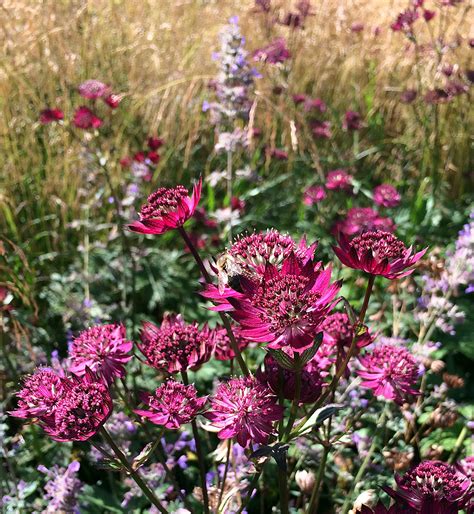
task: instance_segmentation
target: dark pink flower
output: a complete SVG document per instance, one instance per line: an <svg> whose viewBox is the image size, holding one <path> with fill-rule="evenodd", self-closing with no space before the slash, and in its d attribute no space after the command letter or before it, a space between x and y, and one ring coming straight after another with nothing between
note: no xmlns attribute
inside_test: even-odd
<svg viewBox="0 0 474 514"><path fill-rule="evenodd" d="M303 203L308 206L311 206L316 203L320 202L326 198L326 192L323 186L311 186L305 190L303 197Z"/></svg>
<svg viewBox="0 0 474 514"><path fill-rule="evenodd" d="M155 151L150 151L147 153L147 157L153 164L157 164L158 163L160 159L160 155Z"/></svg>
<svg viewBox="0 0 474 514"><path fill-rule="evenodd" d="M186 221L192 217L200 200L202 185L201 177L194 187L192 195L190 197L187 190L184 186L180 185L173 188L160 188L149 196L146 204L143 205L139 214L141 220L133 222L129 226L130 230L141 233L158 235L183 226Z"/></svg>
<svg viewBox="0 0 474 514"><path fill-rule="evenodd" d="M232 379L219 385L215 394L211 399L211 410L204 414L215 428L219 429L218 435L219 439L230 439L235 437L238 443L245 448L251 443L266 444L269 438L274 432L273 424L282 418L283 412L283 407L277 404L277 399L269 388L254 377L241 377Z"/></svg>
<svg viewBox="0 0 474 514"><path fill-rule="evenodd" d="M280 269L271 264L267 264L263 277L259 283L248 280L242 283L242 297L230 297L228 301L234 309L229 313L241 326L241 335L251 341L269 343L268 347L277 349L288 346L297 351L302 351L312 343L318 332L320 323L334 305L334 298L341 287L339 282L331 283L331 269L320 270L320 263L316 265L309 261L305 265L292 253L283 263Z"/></svg>
<svg viewBox="0 0 474 514"><path fill-rule="evenodd" d="M307 96L303 94L296 94L292 97L295 104L298 105L305 102L307 98Z"/></svg>
<svg viewBox="0 0 474 514"><path fill-rule="evenodd" d="M226 361L235 358L235 354L232 348L226 329L222 327L217 327L210 330L210 337L212 340L212 345L214 348L214 356L217 360ZM240 336L238 329L234 326L233 333L240 351L244 350L248 346L249 342Z"/></svg>
<svg viewBox="0 0 474 514"><path fill-rule="evenodd" d="M52 415L55 406L62 393L62 378L53 370L49 368L39 368L31 375L24 380L22 389L17 393L18 401L18 406L16 410L10 412L10 415L24 419L28 418L45 417Z"/></svg>
<svg viewBox="0 0 474 514"><path fill-rule="evenodd" d="M354 207L349 210L345 219L336 223L333 232L337 237L341 234L349 236L360 234L366 231L381 230L389 232L393 232L395 229L395 225L392 219L380 216L378 212L369 207Z"/></svg>
<svg viewBox="0 0 474 514"><path fill-rule="evenodd" d="M41 111L39 119L40 123L44 125L59 121L64 119L64 115L63 111L57 108L48 108Z"/></svg>
<svg viewBox="0 0 474 514"><path fill-rule="evenodd" d="M424 18L426 22L428 22L433 19L436 15L436 12L434 11L425 9L424 11L423 9L423 18Z"/></svg>
<svg viewBox="0 0 474 514"><path fill-rule="evenodd" d="M322 113L326 112L327 108L327 106L323 100L319 98L312 99L310 98L306 98L304 102L304 111L309 112L313 110L317 110Z"/></svg>
<svg viewBox="0 0 474 514"><path fill-rule="evenodd" d="M178 429L184 424L190 423L203 409L208 397L198 398L196 388L192 384L187 386L182 383L170 379L158 387L153 394L147 393L140 394L141 401L145 403L148 409L138 409L133 411L137 414L148 419L153 423L157 425L161 425L168 429Z"/></svg>
<svg viewBox="0 0 474 514"><path fill-rule="evenodd" d="M377 205L389 208L395 207L399 205L401 199L400 195L395 187L389 184L381 184L374 189L373 197L374 201Z"/></svg>
<svg viewBox="0 0 474 514"><path fill-rule="evenodd" d="M285 399L292 400L296 397L296 373L280 366L276 360L268 353L264 360L264 369L258 375L259 379L267 383L274 393L278 395L282 394ZM319 397L322 391L323 383L323 377L319 368L308 363L301 371L301 390L299 399L301 403L314 403Z"/></svg>
<svg viewBox="0 0 474 514"><path fill-rule="evenodd" d="M331 123L329 121L311 120L310 123L310 127L314 137L321 139L328 139L332 137L331 127Z"/></svg>
<svg viewBox="0 0 474 514"><path fill-rule="evenodd" d="M84 441L93 436L105 422L112 412L112 399L107 385L103 379L87 368L84 376L80 377L74 375L67 377L47 369L41 369L25 381L23 389L18 393L20 399L18 409L10 414L18 417L35 419L49 436L58 441Z"/></svg>
<svg viewBox="0 0 474 514"><path fill-rule="evenodd" d="M62 393L54 409L52 417L39 419L46 433L51 436L54 440L62 442L77 441L84 441L95 435L111 414L113 406L112 399L107 384L100 378L88 369L82 377L73 376L62 379Z"/></svg>
<svg viewBox="0 0 474 514"><path fill-rule="evenodd" d="M419 17L419 11L415 8L413 9L407 9L398 15L396 21L391 24L391 29L396 32L401 31L409 35L410 35L412 31L412 27L415 22Z"/></svg>
<svg viewBox="0 0 474 514"><path fill-rule="evenodd" d="M73 123L77 128L85 129L98 128L103 124L103 121L94 114L95 113L85 106L81 106L76 109L74 114Z"/></svg>
<svg viewBox="0 0 474 514"><path fill-rule="evenodd" d="M276 148L272 148L270 151L270 156L273 157L278 160L287 160L288 158L288 153L284 150Z"/></svg>
<svg viewBox="0 0 474 514"><path fill-rule="evenodd" d="M133 357L129 354L133 346L133 342L126 339L125 327L123 325L111 324L94 326L82 332L78 336L73 339L70 351L71 364L69 369L73 373L79 375L83 375L88 368L97 373L102 374L109 383L116 377L124 377L126 372L124 365Z"/></svg>
<svg viewBox="0 0 474 514"><path fill-rule="evenodd" d="M337 366L342 363L355 337L356 339L356 351L372 343L372 338L367 330L356 337L355 327L352 325L348 316L345 312L337 312L327 316L320 326L320 328L323 333L323 341L334 348L337 355Z"/></svg>
<svg viewBox="0 0 474 514"><path fill-rule="evenodd" d="M360 22L355 22L351 24L350 28L351 32L355 33L359 33L363 31L364 29L364 23Z"/></svg>
<svg viewBox="0 0 474 514"><path fill-rule="evenodd" d="M122 158L121 158L119 162L121 166L125 168L129 168L131 165L133 161L131 157L130 156L126 156Z"/></svg>
<svg viewBox="0 0 474 514"><path fill-rule="evenodd" d="M417 91L413 89L408 89L404 91L403 91L401 95L400 99L402 103L409 104L413 102L416 99L417 95Z"/></svg>
<svg viewBox="0 0 474 514"><path fill-rule="evenodd" d="M141 344L137 345L146 358L148 365L157 369L171 373L183 372L207 362L211 356L214 348L207 326L200 328L197 323L185 324L181 316L170 315L164 318L160 327L148 322L144 322L141 334Z"/></svg>
<svg viewBox="0 0 474 514"><path fill-rule="evenodd" d="M350 190L352 187L352 176L346 170L342 169L336 169L328 172L325 185L327 189L332 190Z"/></svg>
<svg viewBox="0 0 474 514"><path fill-rule="evenodd" d="M104 102L111 108L113 109L117 108L122 100L122 95L117 94L113 93L109 94L103 98Z"/></svg>
<svg viewBox="0 0 474 514"><path fill-rule="evenodd" d="M155 151L159 149L164 143L164 140L158 137L154 136L150 136L147 141L147 144L150 149L150 150Z"/></svg>
<svg viewBox="0 0 474 514"><path fill-rule="evenodd" d="M406 401L408 395L415 395L420 393L413 388L419 377L419 366L414 356L406 349L402 347L389 344L379 346L376 346L371 352L367 353L359 358L361 369L356 372L363 380L360 386L372 389L376 396L383 396L388 400L392 400L400 404Z"/></svg>
<svg viewBox="0 0 474 514"><path fill-rule="evenodd" d="M278 37L267 46L257 50L253 53L254 60L259 61L263 61L270 64L278 64L284 62L291 57L291 55L286 45L286 40L282 37Z"/></svg>
<svg viewBox="0 0 474 514"><path fill-rule="evenodd" d="M409 506L416 513L455 514L461 510L472 486L471 479L454 466L440 461L424 461L401 476L396 476L397 488L396 492L389 488L384 488L396 501Z"/></svg>
<svg viewBox="0 0 474 514"><path fill-rule="evenodd" d="M78 91L81 96L87 99L96 99L104 97L109 93L109 87L105 84L97 80L92 79L84 82L78 87Z"/></svg>
<svg viewBox="0 0 474 514"><path fill-rule="evenodd" d="M362 119L360 113L350 110L345 113L342 125L344 130L349 131L356 131L362 129L363 127Z"/></svg>
<svg viewBox="0 0 474 514"><path fill-rule="evenodd" d="M342 263L349 267L362 270L373 275L380 275L390 279L400 278L411 274L414 270L413 266L423 257L427 250L425 249L413 254L413 247L407 248L397 237L390 233L378 230L376 231L367 231L349 241L342 234L339 241L339 247L333 247L336 254Z"/></svg>

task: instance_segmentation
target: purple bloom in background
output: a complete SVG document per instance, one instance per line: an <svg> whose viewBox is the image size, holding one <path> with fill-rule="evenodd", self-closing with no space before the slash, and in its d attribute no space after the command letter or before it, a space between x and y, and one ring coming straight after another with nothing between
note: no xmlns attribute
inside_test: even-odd
<svg viewBox="0 0 474 514"><path fill-rule="evenodd" d="M417 91L414 89L408 89L404 91L403 91L400 97L401 102L406 104L410 104L411 103L416 99L417 95Z"/></svg>
<svg viewBox="0 0 474 514"><path fill-rule="evenodd" d="M349 131L353 131L360 130L363 126L362 119L360 113L350 110L345 113L343 120L342 126L344 130Z"/></svg>
<svg viewBox="0 0 474 514"><path fill-rule="evenodd" d="M313 204L318 203L322 201L326 198L326 192L323 186L309 186L304 192L303 199L303 203L308 206L312 206Z"/></svg>
<svg viewBox="0 0 474 514"><path fill-rule="evenodd" d="M45 486L45 498L48 502L46 509L42 511L42 514L55 514L61 512L74 514L80 512L78 504L78 495L82 487L82 482L77 478L77 474L80 468L80 463L76 461L72 461L66 469L55 466L51 469L47 469L44 465L37 466L39 471L47 475L49 480Z"/></svg>
<svg viewBox="0 0 474 514"><path fill-rule="evenodd" d="M258 61L262 61L271 64L282 64L291 57L291 55L286 45L286 41L283 37L279 37L274 40L268 45L257 50L253 53L254 60Z"/></svg>
<svg viewBox="0 0 474 514"><path fill-rule="evenodd" d="M102 82L94 79L90 79L80 84L78 88L78 91L81 96L87 99L92 99L92 100L104 97L109 93L109 87Z"/></svg>
<svg viewBox="0 0 474 514"><path fill-rule="evenodd" d="M332 137L331 126L331 122L327 121L311 120L309 124L314 137L321 139L328 139Z"/></svg>
<svg viewBox="0 0 474 514"><path fill-rule="evenodd" d="M390 208L396 207L400 203L401 197L395 187L389 184L381 184L374 189L373 197L374 201L377 205L385 207Z"/></svg>
<svg viewBox="0 0 474 514"><path fill-rule="evenodd" d="M352 176L346 170L342 169L338 169L328 172L325 185L327 189L332 190L350 190L352 187Z"/></svg>

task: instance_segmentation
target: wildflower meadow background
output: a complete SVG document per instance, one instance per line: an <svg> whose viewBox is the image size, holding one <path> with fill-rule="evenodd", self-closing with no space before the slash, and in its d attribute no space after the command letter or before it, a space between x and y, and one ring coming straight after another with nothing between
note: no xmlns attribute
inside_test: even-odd
<svg viewBox="0 0 474 514"><path fill-rule="evenodd" d="M64 1L5 0L1 5L0 120L0 503L1 513L424 514L474 513L474 318L474 213L471 106L474 40L472 6L469 0L286 0Z"/></svg>

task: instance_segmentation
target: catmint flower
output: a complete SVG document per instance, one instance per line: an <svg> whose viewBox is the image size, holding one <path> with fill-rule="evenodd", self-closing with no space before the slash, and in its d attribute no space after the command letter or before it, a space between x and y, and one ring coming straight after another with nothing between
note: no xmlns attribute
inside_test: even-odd
<svg viewBox="0 0 474 514"><path fill-rule="evenodd" d="M79 514L78 495L82 487L82 482L76 477L80 467L79 461L72 461L66 469L55 466L51 469L47 469L45 466L41 465L37 469L48 476L49 480L45 486L45 498L48 502L47 507L42 512L42 514L55 514L59 512L74 514Z"/></svg>

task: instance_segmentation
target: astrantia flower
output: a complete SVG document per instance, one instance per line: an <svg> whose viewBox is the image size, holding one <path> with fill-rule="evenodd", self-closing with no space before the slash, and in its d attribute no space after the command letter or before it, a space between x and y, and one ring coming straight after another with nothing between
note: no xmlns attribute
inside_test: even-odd
<svg viewBox="0 0 474 514"><path fill-rule="evenodd" d="M82 482L77 478L77 474L80 468L80 463L77 461L72 461L66 469L55 466L51 469L47 469L44 465L37 466L39 471L47 475L49 479L44 488L45 492L45 497L48 501L46 509L42 511L42 514L54 514L60 512L75 514L80 512L78 505L78 495L82 487Z"/></svg>
<svg viewBox="0 0 474 514"><path fill-rule="evenodd" d="M215 428L219 429L218 435L219 439L230 439L235 437L237 441L242 447L247 447L250 443L267 444L270 435L274 433L273 428L273 422L280 420L283 414L283 407L277 404L277 399L269 388L254 377L243 377L232 379L219 385L217 390L211 401L211 410L205 414Z"/></svg>
<svg viewBox="0 0 474 514"><path fill-rule="evenodd" d="M214 356L217 360L226 361L235 358L235 354L232 348L226 329L222 327L217 327L210 330L210 337L212 340L212 344L214 348ZM234 326L233 333L240 351L242 351L248 346L249 342L240 336L239 332Z"/></svg>
<svg viewBox="0 0 474 514"><path fill-rule="evenodd" d="M73 123L77 128L86 129L94 128L98 128L102 125L103 121L98 117L88 107L84 106L79 106L76 110L74 114Z"/></svg>
<svg viewBox="0 0 474 514"><path fill-rule="evenodd" d="M197 323L185 324L180 315L165 317L160 327L145 321L141 334L141 344L137 345L146 358L147 362L151 367L171 373L182 372L200 365L209 360L213 350L213 343L209 336L209 329L205 326L201 329Z"/></svg>
<svg viewBox="0 0 474 514"><path fill-rule="evenodd" d="M317 243L308 246L304 237L298 244L288 235L281 234L273 228L264 232L241 236L234 241L228 252L217 261L219 284L218 288L212 285L207 287L206 291L201 294L205 297L221 303L227 296L242 296L240 280L243 276L254 281L260 281L264 274L268 263L280 268L284 260L294 253L303 265L313 259Z"/></svg>
<svg viewBox="0 0 474 514"><path fill-rule="evenodd" d="M333 231L336 235L343 234L348 236L360 234L366 231L383 230L383 231L392 232L395 230L395 225L392 219L380 216L378 212L369 207L353 207L347 213L346 218L336 223Z"/></svg>
<svg viewBox="0 0 474 514"><path fill-rule="evenodd" d="M398 486L396 491L385 488L388 493L399 503L408 504L416 513L455 514L463 508L466 497L471 486L471 479L454 466L438 461L425 461L403 475L394 477Z"/></svg>
<svg viewBox="0 0 474 514"><path fill-rule="evenodd" d="M407 395L419 393L413 386L417 383L419 375L419 366L414 356L407 350L401 347L390 345L377 346L370 352L359 358L361 369L356 372L363 380L360 386L372 389L375 395L384 397L389 400L393 400L399 404L406 400Z"/></svg>
<svg viewBox="0 0 474 514"><path fill-rule="evenodd" d="M309 122L313 136L319 139L327 139L331 138L332 134L331 127L331 122L328 121L312 120Z"/></svg>
<svg viewBox="0 0 474 514"><path fill-rule="evenodd" d="M363 125L360 113L352 111L347 111L344 116L342 125L344 130L349 131L353 131L360 130L363 126Z"/></svg>
<svg viewBox="0 0 474 514"><path fill-rule="evenodd" d="M257 50L254 52L253 56L256 61L263 61L270 64L280 64L284 62L291 57L291 55L286 45L286 40L282 37L278 37L267 46Z"/></svg>
<svg viewBox="0 0 474 514"><path fill-rule="evenodd" d="M293 350L302 351L313 342L321 322L334 305L334 298L340 287L339 283L330 283L332 269L320 270L309 260L305 265L292 253L283 263L280 269L271 264L267 264L264 275L259 283L248 281L242 283L242 296L228 299L233 308L230 314L241 326L241 335L251 341L269 343L270 348L279 348L289 345Z"/></svg>
<svg viewBox="0 0 474 514"><path fill-rule="evenodd" d="M400 97L402 103L409 104L413 102L416 99L417 95L417 91L414 89L405 89L407 90L403 91Z"/></svg>
<svg viewBox="0 0 474 514"><path fill-rule="evenodd" d="M150 149L150 150L155 151L159 149L164 143L164 140L158 137L154 136L150 136L147 141L147 144Z"/></svg>
<svg viewBox="0 0 474 514"><path fill-rule="evenodd" d="M84 441L96 434L112 412L113 402L107 384L88 369L83 377L72 376L62 380L63 391L54 409L52 418L40 418L41 424L47 434L57 441L63 442L70 441Z"/></svg>
<svg viewBox="0 0 474 514"><path fill-rule="evenodd" d="M395 207L400 203L401 197L395 187L389 184L381 184L374 189L373 197L374 201L377 205L389 208Z"/></svg>
<svg viewBox="0 0 474 514"><path fill-rule="evenodd" d="M391 25L391 29L396 32L401 31L409 35L412 33L412 27L415 22L419 17L419 12L416 8L414 9L407 9L400 13L399 14L396 19Z"/></svg>
<svg viewBox="0 0 474 514"><path fill-rule="evenodd" d="M334 190L347 190L351 189L352 185L352 177L346 170L342 169L337 169L329 172L326 179L326 184L327 189Z"/></svg>
<svg viewBox="0 0 474 514"><path fill-rule="evenodd" d="M267 354L264 361L264 370L259 374L259 378L268 384L271 389L278 395L281 393L284 398L291 400L295 399L296 391L296 373L280 366L276 360L269 354ZM301 370L301 391L299 399L300 403L314 403L319 397L322 390L323 379L320 371L316 366L308 365Z"/></svg>
<svg viewBox="0 0 474 514"><path fill-rule="evenodd" d="M377 230L378 231L367 231L349 241L342 234L339 243L339 247L333 247L336 254L343 264L349 267L362 270L373 275L380 275L390 279L395 279L409 275L414 271L413 267L423 256L428 249L421 250L413 255L413 247L407 248L397 237L390 233Z"/></svg>
<svg viewBox="0 0 474 514"><path fill-rule="evenodd" d="M136 221L128 226L133 231L146 234L162 234L170 230L182 227L187 220L192 217L200 200L202 184L202 179L199 179L198 183L194 186L192 195L190 197L187 190L184 186L180 185L173 188L160 188L149 196L147 203L143 205L139 214L141 221Z"/></svg>
<svg viewBox="0 0 474 514"><path fill-rule="evenodd" d="M91 79L86 81L79 85L78 90L79 94L83 97L89 99L94 99L101 98L107 95L109 91L109 87L105 84L97 80Z"/></svg>
<svg viewBox="0 0 474 514"><path fill-rule="evenodd" d="M356 349L362 348L368 345L372 342L372 338L367 331L356 336L355 329L347 314L343 312L338 312L328 315L319 327L323 333L323 339L325 343L332 345L337 353L338 358L337 360L338 364L342 362L349 348L351 347L354 337L356 337Z"/></svg>
<svg viewBox="0 0 474 514"><path fill-rule="evenodd" d="M134 410L135 413L150 420L153 424L162 425L169 429L178 429L184 424L189 423L202 411L208 397L199 398L194 385L185 385L179 382L173 380L169 380L157 388L153 394L145 393L140 395L141 400L147 405L148 409L140 409Z"/></svg>
<svg viewBox="0 0 474 514"><path fill-rule="evenodd" d="M64 119L64 115L63 111L57 108L48 108L41 111L39 120L41 124L45 125L51 123L62 120Z"/></svg>
<svg viewBox="0 0 474 514"><path fill-rule="evenodd" d="M118 107L122 99L122 95L111 93L110 93L103 98L104 102L111 108L114 109Z"/></svg>
<svg viewBox="0 0 474 514"><path fill-rule="evenodd" d="M62 378L53 369L47 368L38 368L34 374L29 376L24 380L22 389L17 393L18 401L18 408L10 413L13 416L24 419L51 415L58 400L62 393Z"/></svg>
<svg viewBox="0 0 474 514"><path fill-rule="evenodd" d="M126 339L125 327L122 325L109 324L94 326L82 332L78 336L73 339L70 351L71 364L70 371L78 375L83 375L87 367L93 371L102 374L106 380L110 382L115 377L121 377L125 376L125 369L124 365L133 357L129 354L133 346L133 342Z"/></svg>
<svg viewBox="0 0 474 514"><path fill-rule="evenodd" d="M326 194L325 190L323 186L311 186L304 191L303 199L303 203L308 206L311 206L316 203L320 202L326 198Z"/></svg>

